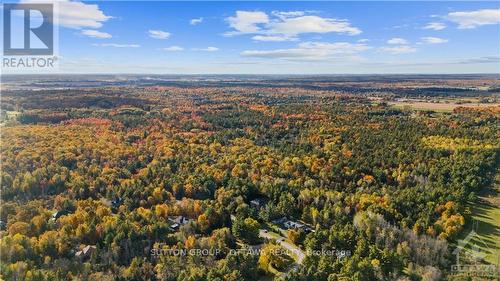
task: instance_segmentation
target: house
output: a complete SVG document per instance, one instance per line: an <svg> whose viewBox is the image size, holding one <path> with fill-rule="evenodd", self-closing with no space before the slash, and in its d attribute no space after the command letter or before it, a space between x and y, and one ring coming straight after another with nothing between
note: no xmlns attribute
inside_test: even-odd
<svg viewBox="0 0 500 281"><path fill-rule="evenodd" d="M177 223L175 223L170 226L171 230L176 231L179 229L180 225Z"/></svg>
<svg viewBox="0 0 500 281"><path fill-rule="evenodd" d="M273 221L273 223L280 225L284 228L287 229L302 229L305 233L313 232L310 227L302 223L290 220L289 220L285 217L283 217L279 219Z"/></svg>
<svg viewBox="0 0 500 281"><path fill-rule="evenodd" d="M123 204L123 199L119 197L117 197L112 200L109 200L105 198L101 198L101 202L107 206L111 208L111 210L115 213L117 212L119 207Z"/></svg>
<svg viewBox="0 0 500 281"><path fill-rule="evenodd" d="M172 224L170 227L171 229L175 231L179 229L182 226L189 223L192 220L190 220L183 216L176 216L174 217L169 217L168 219Z"/></svg>
<svg viewBox="0 0 500 281"><path fill-rule="evenodd" d="M87 246L82 249L83 250L78 251L75 253L75 257L81 259L85 259L90 258L91 255L97 250L96 246L92 245L87 245Z"/></svg>
<svg viewBox="0 0 500 281"><path fill-rule="evenodd" d="M290 229L304 229L306 227L305 225L298 222L291 221L289 220L284 223L285 228Z"/></svg>
<svg viewBox="0 0 500 281"><path fill-rule="evenodd" d="M110 202L112 207L114 208L118 208L122 203L122 199L118 197L119 198L116 198Z"/></svg>
<svg viewBox="0 0 500 281"><path fill-rule="evenodd" d="M69 212L65 210L60 210L62 211L57 211L53 213L51 218L54 222L55 221L62 216L65 215L69 214Z"/></svg>
<svg viewBox="0 0 500 281"><path fill-rule="evenodd" d="M177 223L183 225L188 223L189 221L190 220L183 216L177 216L173 217L170 217L167 219L173 223Z"/></svg>
<svg viewBox="0 0 500 281"><path fill-rule="evenodd" d="M257 198L250 201L250 206L256 210L260 210L261 208L265 206L267 200L264 198Z"/></svg>

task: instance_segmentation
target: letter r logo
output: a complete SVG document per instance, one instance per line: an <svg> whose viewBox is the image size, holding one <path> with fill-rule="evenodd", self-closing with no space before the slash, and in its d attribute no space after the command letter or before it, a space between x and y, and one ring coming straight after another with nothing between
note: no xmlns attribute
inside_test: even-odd
<svg viewBox="0 0 500 281"><path fill-rule="evenodd" d="M4 55L53 55L54 49L53 7L53 4L33 4L3 4L3 42Z"/></svg>

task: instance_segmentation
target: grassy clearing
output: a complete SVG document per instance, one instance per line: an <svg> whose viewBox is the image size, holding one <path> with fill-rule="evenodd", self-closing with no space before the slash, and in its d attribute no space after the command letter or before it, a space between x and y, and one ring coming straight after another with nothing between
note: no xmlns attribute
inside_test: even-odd
<svg viewBox="0 0 500 281"><path fill-rule="evenodd" d="M473 217L478 223L477 229L476 231L479 235L482 241L484 241L487 247L484 249L488 254L485 259L490 263L499 265L498 264L500 260L500 207L492 205L488 200L483 199L474 204L472 210Z"/></svg>
<svg viewBox="0 0 500 281"><path fill-rule="evenodd" d="M392 102L388 104L391 105L397 108L402 109L406 109L422 111L446 112L452 112L455 107L453 107L448 104L427 103L421 102L415 103L417 102Z"/></svg>
<svg viewBox="0 0 500 281"><path fill-rule="evenodd" d="M499 104L479 103L461 103L463 104L455 103L444 103L422 102L418 102L389 102L389 104L397 108L409 108L413 110L419 110L439 112L452 112L455 108L460 107L487 107L496 106Z"/></svg>
<svg viewBox="0 0 500 281"><path fill-rule="evenodd" d="M480 247L487 255L484 259L488 262L500 266L500 197L497 191L495 190L487 194L483 194L471 205L472 219L477 222L477 228L473 229L478 233L479 239L473 240L474 244ZM463 239L473 228L473 224L471 220L466 226L460 239ZM484 243L480 243L478 240L480 239Z"/></svg>
<svg viewBox="0 0 500 281"><path fill-rule="evenodd" d="M271 237L276 240L280 239L283 237L278 234L270 231L271 232L268 232Z"/></svg>

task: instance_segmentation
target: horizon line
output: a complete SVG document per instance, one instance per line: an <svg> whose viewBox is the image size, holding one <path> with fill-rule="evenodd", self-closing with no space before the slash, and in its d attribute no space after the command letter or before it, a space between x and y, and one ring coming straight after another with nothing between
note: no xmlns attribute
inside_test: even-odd
<svg viewBox="0 0 500 281"><path fill-rule="evenodd" d="M60 75L160 75L183 76L192 76L196 75L203 76L203 75L208 76L356 76L379 75L500 75L500 72L496 73L487 72L469 73L406 73L402 72L400 73L331 73L305 74L298 74L290 73L280 74L264 73L256 74L234 73L165 73L1 73L0 76L17 76L30 75L37 76Z"/></svg>

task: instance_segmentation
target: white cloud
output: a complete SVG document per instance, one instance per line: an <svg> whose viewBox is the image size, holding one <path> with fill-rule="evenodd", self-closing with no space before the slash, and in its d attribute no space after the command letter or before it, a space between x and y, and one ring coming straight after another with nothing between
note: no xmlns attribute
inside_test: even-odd
<svg viewBox="0 0 500 281"><path fill-rule="evenodd" d="M429 23L423 27L423 29L438 30L442 30L446 28L446 25L444 23L436 22L431 22Z"/></svg>
<svg viewBox="0 0 500 281"><path fill-rule="evenodd" d="M452 12L448 14L445 18L453 22L458 24L458 29L472 29L484 25L500 24L500 9L483 9L481 10L462 12Z"/></svg>
<svg viewBox="0 0 500 281"><path fill-rule="evenodd" d="M421 43L428 44L438 44L445 43L449 41L450 40L446 39L435 37L421 37Z"/></svg>
<svg viewBox="0 0 500 281"><path fill-rule="evenodd" d="M148 31L149 37L156 39L167 39L169 38L171 34L168 32L163 31L159 30L150 30Z"/></svg>
<svg viewBox="0 0 500 281"><path fill-rule="evenodd" d="M102 27L103 23L112 18L112 17L104 14L97 4L86 4L78 1L56 0L48 0L43 3L52 2L57 3L58 7L55 15L58 20L58 25L69 28L79 29L82 28L98 28ZM22 0L21 3L40 3L40 1L34 0Z"/></svg>
<svg viewBox="0 0 500 281"><path fill-rule="evenodd" d="M360 39L356 42L361 43L366 43L370 41L369 39Z"/></svg>
<svg viewBox="0 0 500 281"><path fill-rule="evenodd" d="M287 12L277 11L272 11L271 14L275 16L283 19L285 18L292 17L296 17L305 15L305 12L303 11L291 11Z"/></svg>
<svg viewBox="0 0 500 281"><path fill-rule="evenodd" d="M227 35L232 35L248 33L254 33L259 32L261 28L257 24L269 23L269 18L266 13L262 12L240 11L236 11L236 15L234 17L230 17L226 19L231 27L235 29L235 31L227 33Z"/></svg>
<svg viewBox="0 0 500 281"><path fill-rule="evenodd" d="M413 53L417 51L417 49L410 46L405 45L401 45L399 46L387 47L383 47L379 48L379 51L384 52L391 54L400 54Z"/></svg>
<svg viewBox="0 0 500 281"><path fill-rule="evenodd" d="M496 63L496 64L500 63L500 56L488 56L484 57L474 58L464 59L459 61L453 62L456 64L475 64L492 63Z"/></svg>
<svg viewBox="0 0 500 281"><path fill-rule="evenodd" d="M107 47L124 48L137 48L141 46L137 44L126 44L108 43L101 43L99 44L91 44L94 46Z"/></svg>
<svg viewBox="0 0 500 281"><path fill-rule="evenodd" d="M305 42L299 44L296 48L268 50L247 50L241 53L242 56L250 57L267 58L297 59L302 60L316 60L325 59L335 55L349 55L356 54L372 48L363 44L355 44L344 42L331 43L317 42Z"/></svg>
<svg viewBox="0 0 500 281"><path fill-rule="evenodd" d="M113 37L112 36L112 35L108 33L99 31L97 30L83 30L82 29L81 34L90 37L102 39L109 38Z"/></svg>
<svg viewBox="0 0 500 281"><path fill-rule="evenodd" d="M303 33L328 33L332 32L341 33L345 33L351 35L355 35L361 33L359 29L351 26L349 22L345 20L339 20L327 18L323 18L318 16L301 16L299 17L287 18L281 21L274 21L269 24L268 31L269 33L274 34L297 35Z"/></svg>
<svg viewBox="0 0 500 281"><path fill-rule="evenodd" d="M190 20L190 25L196 25L202 23L203 19L203 17L199 17L201 18L195 18Z"/></svg>
<svg viewBox="0 0 500 281"><path fill-rule="evenodd" d="M182 51L185 49L179 46L171 46L169 47L163 48L163 50L171 52Z"/></svg>
<svg viewBox="0 0 500 281"><path fill-rule="evenodd" d="M258 41L274 42L291 41L296 41L299 39L295 37L291 37L280 35L257 35L252 37L253 40Z"/></svg>
<svg viewBox="0 0 500 281"><path fill-rule="evenodd" d="M226 19L234 30L224 34L230 36L244 34L255 34L254 40L263 41L292 41L297 40L297 36L304 33L329 33L333 32L351 35L356 35L361 33L361 29L351 26L350 22L346 20L320 17L315 15L306 15L306 12L299 11L289 12L279 12L275 11L271 13L273 17L271 18L264 12L237 11L235 16Z"/></svg>
<svg viewBox="0 0 500 281"><path fill-rule="evenodd" d="M210 46L211 47L203 48L195 48L192 50L197 51L213 52L220 50L219 49L219 48Z"/></svg>
<svg viewBox="0 0 500 281"><path fill-rule="evenodd" d="M387 41L388 44L403 45L408 44L408 41L402 38L393 38Z"/></svg>
<svg viewBox="0 0 500 281"><path fill-rule="evenodd" d="M408 24L403 24L399 25L395 25L391 27L394 29L404 29L410 27L410 25Z"/></svg>

